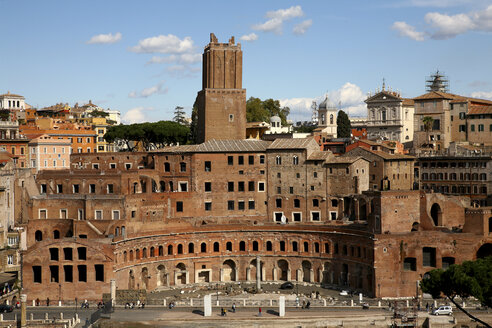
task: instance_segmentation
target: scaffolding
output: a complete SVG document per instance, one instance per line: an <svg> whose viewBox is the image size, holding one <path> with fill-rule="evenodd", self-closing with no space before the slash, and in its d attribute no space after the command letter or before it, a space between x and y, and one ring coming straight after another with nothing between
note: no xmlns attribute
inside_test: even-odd
<svg viewBox="0 0 492 328"><path fill-rule="evenodd" d="M438 69L435 73L430 76L426 78L426 91L429 92L435 91L440 92L449 92L449 81L446 76L442 74L441 74Z"/></svg>

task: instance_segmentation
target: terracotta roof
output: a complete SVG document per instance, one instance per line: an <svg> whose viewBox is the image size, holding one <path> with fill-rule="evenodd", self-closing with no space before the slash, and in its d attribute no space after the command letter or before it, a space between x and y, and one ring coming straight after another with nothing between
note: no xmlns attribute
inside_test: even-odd
<svg viewBox="0 0 492 328"><path fill-rule="evenodd" d="M471 105L468 110L468 115L491 114L492 114L492 106L491 106Z"/></svg>
<svg viewBox="0 0 492 328"><path fill-rule="evenodd" d="M311 137L309 138L302 138L282 139L278 139L274 140L272 144L267 148L270 149L305 149L309 147L310 143L314 143L315 147L319 147L317 143L313 140L315 139Z"/></svg>
<svg viewBox="0 0 492 328"><path fill-rule="evenodd" d="M309 155L307 159L308 160L323 160L323 161L329 158L332 154L331 152L327 151L315 151Z"/></svg>
<svg viewBox="0 0 492 328"><path fill-rule="evenodd" d="M0 97L7 97L5 96L9 97L24 98L23 96L15 94L10 94L12 93L8 92L5 94L1 94Z"/></svg>
<svg viewBox="0 0 492 328"><path fill-rule="evenodd" d="M464 97L462 98L454 100L453 100L449 103L458 103L469 102L487 104L492 104L492 101L490 100L475 98L468 97Z"/></svg>
<svg viewBox="0 0 492 328"><path fill-rule="evenodd" d="M413 100L417 100L436 99L452 99L452 100L465 98L465 97L449 93L435 91L431 91L423 95L413 98Z"/></svg>
<svg viewBox="0 0 492 328"><path fill-rule="evenodd" d="M357 150L361 150L365 152L371 153L385 160L412 160L416 157L400 154L390 154L385 152L372 150L361 147L356 147L344 155L342 156L352 156L349 154L353 151Z"/></svg>
<svg viewBox="0 0 492 328"><path fill-rule="evenodd" d="M265 151L270 143L271 142L260 140L252 139L230 140L216 140L214 139L198 145L187 145L171 147L167 147L159 152L258 152Z"/></svg>
<svg viewBox="0 0 492 328"><path fill-rule="evenodd" d="M410 106L414 105L414 100L409 98L403 98L402 104L405 106Z"/></svg>
<svg viewBox="0 0 492 328"><path fill-rule="evenodd" d="M337 157L331 158L330 160L325 163L328 164L348 164L353 163L358 160L361 159L369 161L361 156L351 157L353 156L339 156Z"/></svg>

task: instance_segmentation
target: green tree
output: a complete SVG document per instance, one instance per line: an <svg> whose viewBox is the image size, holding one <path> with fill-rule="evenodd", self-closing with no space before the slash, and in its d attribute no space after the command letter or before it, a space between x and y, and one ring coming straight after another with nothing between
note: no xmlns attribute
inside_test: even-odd
<svg viewBox="0 0 492 328"><path fill-rule="evenodd" d="M347 114L342 110L341 109L338 113L337 118L337 137L340 138L350 138L351 136L351 124Z"/></svg>
<svg viewBox="0 0 492 328"><path fill-rule="evenodd" d="M184 108L180 106L176 106L174 113L174 116L173 121L183 125L187 125L187 122L185 118L185 113Z"/></svg>
<svg viewBox="0 0 492 328"><path fill-rule="evenodd" d="M474 261L466 261L459 265L452 265L447 270L437 269L430 271L427 276L421 282L422 292L431 294L433 298L438 298L443 295L449 299L455 306L472 319L490 328L491 326L468 312L454 299L458 297L464 298L472 296L479 300L482 304L488 307L492 307L492 257L488 257Z"/></svg>
<svg viewBox="0 0 492 328"><path fill-rule="evenodd" d="M429 144L430 144L429 136L429 132L431 131L434 121L434 119L433 118L429 116L424 116L426 117L423 117L424 130L426 131L426 143Z"/></svg>
<svg viewBox="0 0 492 328"><path fill-rule="evenodd" d="M198 96L197 96L193 105L192 110L191 116L190 133L188 141L189 144L196 144L197 142L198 133L197 129L198 123Z"/></svg>
<svg viewBox="0 0 492 328"><path fill-rule="evenodd" d="M313 132L316 127L314 124L303 124L298 126L297 126L294 128L295 132L302 133L309 133Z"/></svg>
<svg viewBox="0 0 492 328"><path fill-rule="evenodd" d="M89 113L89 115L92 117L100 117L105 118L110 115L108 114L110 113L105 112L101 110L94 110Z"/></svg>
<svg viewBox="0 0 492 328"><path fill-rule="evenodd" d="M246 103L246 117L248 122L262 122L260 121L269 122L271 116L276 115L280 117L283 125L287 124L287 118L290 112L290 107L281 107L279 100L274 100L270 98L263 101L260 98L250 97Z"/></svg>

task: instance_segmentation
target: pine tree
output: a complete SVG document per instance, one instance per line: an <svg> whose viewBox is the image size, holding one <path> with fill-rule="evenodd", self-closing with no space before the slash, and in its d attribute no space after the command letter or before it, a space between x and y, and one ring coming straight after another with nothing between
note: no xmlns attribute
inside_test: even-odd
<svg viewBox="0 0 492 328"><path fill-rule="evenodd" d="M185 120L185 115L184 108L180 106L175 107L174 116L173 120L178 123L184 125L188 125L186 119Z"/></svg>

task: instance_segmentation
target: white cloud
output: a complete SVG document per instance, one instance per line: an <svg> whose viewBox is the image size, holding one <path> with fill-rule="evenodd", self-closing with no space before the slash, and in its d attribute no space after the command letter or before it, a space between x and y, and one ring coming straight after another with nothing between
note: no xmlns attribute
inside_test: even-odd
<svg viewBox="0 0 492 328"><path fill-rule="evenodd" d="M122 38L122 34L118 32L114 36L112 33L95 35L90 40L85 43L89 44L108 44L115 43L121 40Z"/></svg>
<svg viewBox="0 0 492 328"><path fill-rule="evenodd" d="M144 39L139 41L138 45L134 46L130 50L137 53L156 53L175 54L190 53L193 49L193 41L190 37L186 37L181 40L177 36L170 34L166 35L161 35Z"/></svg>
<svg viewBox="0 0 492 328"><path fill-rule="evenodd" d="M486 91L476 91L471 93L471 97L478 98L487 99L491 99L492 101L492 91L488 92Z"/></svg>
<svg viewBox="0 0 492 328"><path fill-rule="evenodd" d="M301 6L297 5L298 6L293 6L289 8L285 9L280 9L275 11L271 11L267 12L266 17L269 18L273 19L277 18L283 21L286 20L296 17L300 17L304 15Z"/></svg>
<svg viewBox="0 0 492 328"><path fill-rule="evenodd" d="M285 9L281 9L274 11L269 11L265 16L269 18L266 22L253 25L252 29L261 31L266 32L272 32L276 34L282 34L283 22L291 19L296 17L300 17L304 15L301 6L293 6L289 8Z"/></svg>
<svg viewBox="0 0 492 328"><path fill-rule="evenodd" d="M240 37L240 40L245 41L251 42L257 40L258 38L257 34L253 33L249 33L251 34L244 35Z"/></svg>
<svg viewBox="0 0 492 328"><path fill-rule="evenodd" d="M427 13L424 18L431 31L426 33L418 32L411 26L404 22L395 22L392 27L393 29L398 30L401 36L405 36L421 42L427 34L431 39L440 40L452 38L465 33L473 31L486 32L492 32L492 5L490 5L483 10L466 13L460 13L453 15L444 14L436 12Z"/></svg>
<svg viewBox="0 0 492 328"><path fill-rule="evenodd" d="M297 35L301 35L305 33L311 26L312 24L312 20L310 19L308 19L294 26L293 31L293 33Z"/></svg>
<svg viewBox="0 0 492 328"><path fill-rule="evenodd" d="M152 108L138 107L129 110L123 115L122 120L124 123L129 124L147 122L148 120L147 115L146 117L146 112L149 111L153 110Z"/></svg>
<svg viewBox="0 0 492 328"><path fill-rule="evenodd" d="M157 94L163 94L167 93L168 89L169 88L163 88L163 82L160 83L154 86L147 88L146 88L139 92L135 91L130 92L128 96L131 98L146 98L152 95Z"/></svg>
<svg viewBox="0 0 492 328"><path fill-rule="evenodd" d="M337 108L341 107L341 109L351 116L366 116L367 114L366 104L364 102L366 96L362 91L358 85L348 82L338 89L329 91L325 94L312 98L292 98L279 100L282 107L286 106L290 108L290 116L294 121L298 120L303 121L310 121L312 113L312 102L315 101L319 105L325 98L327 96L332 105Z"/></svg>
<svg viewBox="0 0 492 328"><path fill-rule="evenodd" d="M424 39L425 33L416 31L414 27L402 21L398 21L393 24L392 29L398 31L399 35L403 37L408 37L416 41L423 41Z"/></svg>
<svg viewBox="0 0 492 328"><path fill-rule="evenodd" d="M436 13L426 13L425 18L426 23L436 30L432 33L431 38L436 39L446 39L454 37L460 34L465 33L470 30L474 29L475 25L471 18L466 14L459 14L451 16L434 12Z"/></svg>
<svg viewBox="0 0 492 328"><path fill-rule="evenodd" d="M186 54L174 55L170 55L166 57L154 56L147 62L148 64L163 63L172 63L189 64L193 64L201 62L202 58L202 55L198 53L194 54L188 53L184 53Z"/></svg>

